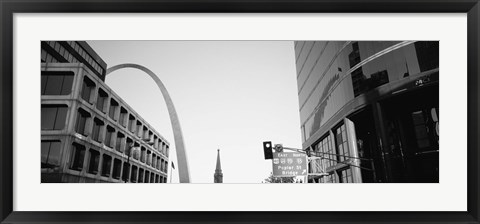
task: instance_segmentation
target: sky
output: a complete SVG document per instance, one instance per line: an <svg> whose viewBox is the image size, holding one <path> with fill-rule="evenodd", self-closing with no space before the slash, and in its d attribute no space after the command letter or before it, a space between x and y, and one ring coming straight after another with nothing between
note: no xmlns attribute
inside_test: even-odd
<svg viewBox="0 0 480 224"><path fill-rule="evenodd" d="M183 133L190 173L190 182L195 183L213 183L218 148L220 150L221 164L223 175L223 183L260 183L267 178L272 170L271 160L264 160L262 141L270 141L290 147L301 148L300 122L295 63L294 45L293 41L86 41L109 66L126 63L134 63L142 65L153 71L162 81L169 93L177 111ZM172 183L178 183L178 170L174 140L170 120L163 96L154 82L146 73L130 68L126 68L109 74L106 78L106 84L126 102L159 133L171 144L170 160L176 164L172 177Z"/></svg>

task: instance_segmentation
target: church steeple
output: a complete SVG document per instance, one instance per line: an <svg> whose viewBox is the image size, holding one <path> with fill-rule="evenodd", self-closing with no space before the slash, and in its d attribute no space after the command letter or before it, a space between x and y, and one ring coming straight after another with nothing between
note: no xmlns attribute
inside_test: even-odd
<svg viewBox="0 0 480 224"><path fill-rule="evenodd" d="M214 183L223 183L223 174L221 168L220 155L219 148L217 151L217 160L216 167L214 175Z"/></svg>

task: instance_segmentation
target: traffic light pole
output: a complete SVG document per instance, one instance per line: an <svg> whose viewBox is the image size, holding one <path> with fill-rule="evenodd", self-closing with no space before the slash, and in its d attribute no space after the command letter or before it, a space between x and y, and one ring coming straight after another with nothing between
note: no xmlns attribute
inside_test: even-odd
<svg viewBox="0 0 480 224"><path fill-rule="evenodd" d="M363 167L358 166L351 164L346 163L321 156L314 155L316 156L313 157L330 160L339 163L355 167L369 171L373 171L374 170L370 169ZM322 153L322 154L338 156L348 158L363 160L372 161L372 159L361 158L357 157L348 156L335 154L320 152L312 152L315 153ZM292 148L287 147L283 147L283 149L284 149L301 153L304 153L308 155L304 150ZM311 157L313 156L308 156Z"/></svg>
<svg viewBox="0 0 480 224"><path fill-rule="evenodd" d="M308 162L308 158L317 158L324 159L337 162L337 163L344 164L348 166L356 167L361 169L364 170L373 172L374 170L359 166L350 163L346 163L342 161L338 161L333 159L327 158L323 156L319 155L316 154L319 153L326 155L329 155L338 156L346 158L362 160L366 160L371 162L374 160L370 159L362 158L336 154L320 152L312 152L316 155L312 156L308 154L310 153L307 153L307 150L303 150L295 148L288 147L284 147L280 145L280 147L275 147L276 152L282 152L280 151L287 150L305 154L307 155L307 164ZM309 174L307 170L307 173L305 179L305 183L308 183L308 178ZM308 166L307 169L308 170Z"/></svg>
<svg viewBox="0 0 480 224"><path fill-rule="evenodd" d="M311 150L305 150L294 148L289 147L285 147L281 144L277 144L273 147L272 141L264 141L263 144L265 160L272 159L272 150L275 150L277 152L283 152L283 150L287 150L299 153L306 154L307 156L307 167L308 165L308 158L318 158L333 161L336 163L342 164L353 167L356 167L363 170L374 172L374 169L365 168L360 166L355 163L355 160L363 160L371 162L373 165L373 159L369 159L350 156L330 153L310 151ZM333 159L325 157L325 155L329 155L337 157L349 158L348 162L341 161L337 161L340 159ZM304 182L308 183L308 177L309 175L308 170L308 166L307 168L306 181ZM326 175L326 169L320 174L322 175ZM311 156L313 152L314 156Z"/></svg>

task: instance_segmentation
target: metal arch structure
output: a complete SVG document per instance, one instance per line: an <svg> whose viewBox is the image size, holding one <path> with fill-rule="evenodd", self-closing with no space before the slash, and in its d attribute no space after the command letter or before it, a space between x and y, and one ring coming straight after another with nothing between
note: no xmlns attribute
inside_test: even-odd
<svg viewBox="0 0 480 224"><path fill-rule="evenodd" d="M141 65L129 63L116 65L107 69L106 74L107 75L117 70L125 68L131 68L138 69L146 73L154 80L161 91L168 109L173 131L178 165L179 177L180 183L190 183L190 177L188 164L186 151L181 128L179 120L174 105L170 96L167 90L164 85L155 73L154 73L149 69Z"/></svg>

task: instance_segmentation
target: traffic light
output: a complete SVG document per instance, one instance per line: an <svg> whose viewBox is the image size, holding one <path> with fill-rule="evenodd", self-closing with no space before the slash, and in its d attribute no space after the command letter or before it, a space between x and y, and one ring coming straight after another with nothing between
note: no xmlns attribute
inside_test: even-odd
<svg viewBox="0 0 480 224"><path fill-rule="evenodd" d="M264 155L265 159L265 160L272 159L273 159L272 144L270 141L265 141L267 142L263 142Z"/></svg>

